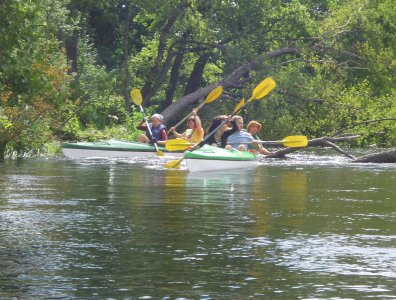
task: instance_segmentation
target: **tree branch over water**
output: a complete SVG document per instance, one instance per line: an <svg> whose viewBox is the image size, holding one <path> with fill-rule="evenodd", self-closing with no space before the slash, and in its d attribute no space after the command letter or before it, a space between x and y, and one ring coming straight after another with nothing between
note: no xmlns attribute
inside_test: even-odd
<svg viewBox="0 0 396 300"><path fill-rule="evenodd" d="M377 123L385 121L396 121L396 118L379 118L381 119L368 120L356 123L353 124L347 127L341 129L332 135L335 136L336 136L345 131L349 129L355 128L356 127L360 125L372 123Z"/></svg>
<svg viewBox="0 0 396 300"><path fill-rule="evenodd" d="M345 151L334 143L341 142L346 142L361 136L357 135L351 134L337 137L322 137L314 139L308 141L307 147L330 147L351 159L355 163L396 163L396 149L393 149L385 151L370 154L359 157L356 157ZM274 154L267 156L273 158L283 158L288 154L307 148L305 147L289 147L274 152ZM275 143L263 143L263 145L268 146L273 146Z"/></svg>

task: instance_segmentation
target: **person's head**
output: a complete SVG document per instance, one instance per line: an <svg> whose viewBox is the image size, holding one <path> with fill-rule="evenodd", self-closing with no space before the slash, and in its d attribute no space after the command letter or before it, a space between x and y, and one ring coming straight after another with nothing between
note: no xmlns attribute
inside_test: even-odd
<svg viewBox="0 0 396 300"><path fill-rule="evenodd" d="M243 118L240 116L237 115L233 117L233 121L236 123L238 130L242 130L243 128L244 123L243 122Z"/></svg>
<svg viewBox="0 0 396 300"><path fill-rule="evenodd" d="M192 129L196 128L196 125L195 116L190 116L187 120L187 124L188 128Z"/></svg>
<svg viewBox="0 0 396 300"><path fill-rule="evenodd" d="M208 133L214 130L215 129L223 122L227 119L227 116L225 115L220 115L213 118L211 124L208 129L207 131ZM224 125L227 126L227 123Z"/></svg>
<svg viewBox="0 0 396 300"><path fill-rule="evenodd" d="M256 134L261 130L262 126L258 121L253 120L249 122L247 126L247 131L252 134Z"/></svg>
<svg viewBox="0 0 396 300"><path fill-rule="evenodd" d="M218 128L220 124L221 124L226 120L228 119L228 116L224 115L219 115L215 117L212 120L210 127L208 128L207 133L209 133L213 131L217 128ZM226 122L218 129L217 129L214 135L214 139L217 141L219 141L222 134L228 127L228 122Z"/></svg>
<svg viewBox="0 0 396 300"><path fill-rule="evenodd" d="M159 126L162 122L163 116L159 114L155 113L157 114L153 114L151 117L151 121L153 125L153 127Z"/></svg>

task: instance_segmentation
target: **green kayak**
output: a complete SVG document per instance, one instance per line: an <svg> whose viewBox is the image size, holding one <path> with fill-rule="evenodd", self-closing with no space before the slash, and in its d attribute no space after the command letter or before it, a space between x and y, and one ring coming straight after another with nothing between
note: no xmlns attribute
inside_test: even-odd
<svg viewBox="0 0 396 300"><path fill-rule="evenodd" d="M64 155L70 158L90 158L94 157L107 158L131 158L152 157L156 156L156 150L153 145L144 143L123 141L112 139L107 141L95 142L68 142L62 143L61 148ZM165 154L173 157L178 156L182 156L184 152L170 152L162 147L158 148Z"/></svg>
<svg viewBox="0 0 396 300"><path fill-rule="evenodd" d="M206 145L201 148L194 150L190 151L186 151L184 155L188 170L191 172L214 171L226 170L235 169L242 169L253 168L258 165L258 157L255 155L247 151L230 150L208 145Z"/></svg>

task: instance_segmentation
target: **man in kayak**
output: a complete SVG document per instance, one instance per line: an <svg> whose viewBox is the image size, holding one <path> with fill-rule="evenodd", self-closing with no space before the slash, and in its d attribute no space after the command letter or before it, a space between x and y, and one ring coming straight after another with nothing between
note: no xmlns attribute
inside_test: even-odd
<svg viewBox="0 0 396 300"><path fill-rule="evenodd" d="M272 154L273 153L264 148L262 144L260 142L256 142L256 140L260 140L260 139L257 135L257 133L261 130L262 126L258 121L254 120L253 120L249 122L247 126L247 132L251 134L254 139L253 144L254 151L255 150L261 154L268 155Z"/></svg>
<svg viewBox="0 0 396 300"><path fill-rule="evenodd" d="M163 116L159 114L153 114L151 117L151 123L149 123L150 128L153 136L151 136L146 124L146 121L144 120L138 124L137 129L147 132L145 134L141 134L138 139L140 143L156 143L159 145L165 145L165 144L168 139L166 130L166 126L162 124L162 122Z"/></svg>
<svg viewBox="0 0 396 300"><path fill-rule="evenodd" d="M221 137L221 148L232 148L237 149L241 151L245 151L249 148L252 148L251 145L254 139L253 139L252 135L247 132L247 131L243 129L244 122L242 116L235 115L231 121L232 128L225 130Z"/></svg>
<svg viewBox="0 0 396 300"><path fill-rule="evenodd" d="M226 148L232 148L237 149L241 151L249 151L257 154L257 150L254 149L253 144L258 144L254 140L253 136L243 128L244 123L242 117L235 115L231 121L232 127L231 129L224 132L221 139L221 147ZM266 155L273 154L264 148L261 149L257 149L259 153Z"/></svg>
<svg viewBox="0 0 396 300"><path fill-rule="evenodd" d="M203 139L204 135L204 131L202 127L201 121L197 113L196 109L195 108L192 112L192 116L190 116L187 120L187 124L188 128L184 133L180 134L181 133L176 132L175 127L171 127L169 131L172 132L175 137L178 138L186 139L188 141L192 143L200 143Z"/></svg>

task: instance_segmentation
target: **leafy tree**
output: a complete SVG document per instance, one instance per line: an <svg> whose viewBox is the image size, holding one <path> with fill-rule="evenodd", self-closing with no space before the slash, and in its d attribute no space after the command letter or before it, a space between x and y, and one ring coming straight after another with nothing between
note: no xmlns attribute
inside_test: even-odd
<svg viewBox="0 0 396 300"><path fill-rule="evenodd" d="M200 113L206 125L214 114L229 113L240 99L249 95L256 84L265 77L272 76L278 83L277 89L266 100L253 102L244 113L247 119L254 118L266 124L262 138L275 139L285 135L301 133L314 137L343 133L357 129L361 135L360 145L372 144L391 145L396 139L395 81L395 8L392 0L343 1L337 0L273 0L230 1L164 0L160 3L148 0L66 0L18 1L6 0L1 2L0 21L0 154L5 153L7 145L20 150L39 147L33 140L41 142L62 131L70 138L89 137L80 133L83 129L112 131L112 127L121 126L128 129L139 116L129 98L129 90L133 87L141 88L144 98L143 104L149 112L162 111L168 124L175 123L219 84L225 88L222 98Z"/></svg>
<svg viewBox="0 0 396 300"><path fill-rule="evenodd" d="M0 132L0 158L5 156L7 149L21 153L34 149L38 149L51 133L51 119L55 117L54 110L61 106L69 93L68 84L70 78L67 74L66 62L59 47L52 24L48 25L48 22L58 18L60 14L56 14L51 11L51 7L61 7L59 3L50 0L37 3L33 1L18 1L6 0L1 3L0 14L0 26L1 30L0 39Z"/></svg>

